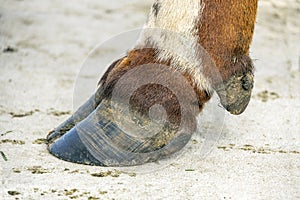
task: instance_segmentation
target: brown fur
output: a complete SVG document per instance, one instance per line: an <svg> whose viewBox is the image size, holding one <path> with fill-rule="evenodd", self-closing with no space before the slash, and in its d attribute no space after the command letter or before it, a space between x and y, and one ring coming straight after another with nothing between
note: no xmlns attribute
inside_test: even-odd
<svg viewBox="0 0 300 200"><path fill-rule="evenodd" d="M176 96L167 88L157 84L156 85L154 80L154 84L150 84L143 86L136 91L131 98L131 105L134 109L142 114L147 115L150 107L156 104L161 104L166 110L170 122L179 125L180 121L180 110L179 103ZM141 49L130 51L126 57L122 61L116 62L116 66L114 68L110 68L110 71L103 81L104 92L104 96L110 97L115 86L119 79L130 70L141 65L150 64L161 64L166 67L170 64L169 62L163 63L156 60L155 56L156 52L155 49L146 48L148 49ZM194 111L194 117L202 109L204 104L211 98L205 91L198 90L195 85L194 89L198 99L198 102L193 102L193 106L197 105L198 109L197 111ZM186 73L182 76L184 76L190 85L194 85L190 77ZM182 93L185 92L186 88L176 88L176 90ZM124 86L123 90L125 94L128 90L127 86ZM135 82L134 76L131 81L133 86ZM143 79L143 75L147 75L147 73L143 74L139 78ZM188 96L186 103L190 102ZM166 79L175 77L165 77Z"/></svg>
<svg viewBox="0 0 300 200"><path fill-rule="evenodd" d="M215 63L224 81L237 74L245 73L253 70L253 65L249 55L249 47L252 40L257 7L257 0L250 0L242 2L238 0L228 0L224 1L218 0L203 0L205 7L202 14L201 23L199 29L199 42L211 56ZM170 61L163 63L157 61L155 49L148 48L129 51L127 56L112 64L99 83L103 84L104 92L104 96L109 97L111 94L117 81L128 71L140 65L155 63L159 64L170 65ZM165 89L153 85L144 87L144 93L135 93L132 102L142 110L146 111L150 106L157 103L162 104L165 102L174 102L172 94ZM210 95L205 91L199 90L193 82L191 77L187 74L183 74L194 89L198 97L199 111L202 109L204 104L210 99ZM214 78L214 73L205 67L204 74L212 79L213 85L220 84ZM178 112L174 104L173 115ZM161 95L160 98L153 96L153 94ZM185 90L185 88L177 88L180 90ZM149 92L149 96L144 94ZM160 88L163 92L159 92Z"/></svg>
<svg viewBox="0 0 300 200"><path fill-rule="evenodd" d="M223 80L227 80L234 74L244 73L253 70L253 64L249 56L249 48L253 36L258 0L249 0L245 1L235 0L202 0L205 4L205 9L203 10L201 23L199 29L199 42L211 56L215 62L219 70ZM209 72L207 72L209 76Z"/></svg>

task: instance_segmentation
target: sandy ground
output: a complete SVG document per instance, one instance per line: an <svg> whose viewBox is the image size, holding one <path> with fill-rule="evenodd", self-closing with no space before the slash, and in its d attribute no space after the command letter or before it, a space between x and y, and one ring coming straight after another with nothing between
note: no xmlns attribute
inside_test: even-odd
<svg viewBox="0 0 300 200"><path fill-rule="evenodd" d="M98 1L94 0L79 1L37 0L24 1L18 0L0 0L0 135L0 174L1 180L0 199L219 199L300 199L300 97L299 93L300 77L300 0L260 0L259 11L251 54L255 60L256 70L256 81L251 102L245 113L240 116L227 115L221 137L206 157L200 156L197 138L190 142L179 157L173 159L166 165L158 163L143 166L139 168L109 168L85 166L66 162L57 159L48 153L43 139L49 130L67 118L73 111L73 93L75 80L83 61L91 50L98 44L122 32L141 27L145 21L151 1L131 0Z"/></svg>

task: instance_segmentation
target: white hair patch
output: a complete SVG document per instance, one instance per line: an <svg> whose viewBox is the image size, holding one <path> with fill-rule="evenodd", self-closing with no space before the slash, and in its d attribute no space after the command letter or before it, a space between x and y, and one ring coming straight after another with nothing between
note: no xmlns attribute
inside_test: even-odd
<svg viewBox="0 0 300 200"><path fill-rule="evenodd" d="M200 27L202 13L205 6L200 0L157 0L152 7L148 20L141 35L137 46L143 46L149 43L157 49L157 59L161 61L166 61L171 60L171 66L176 70L190 75L198 89L207 91L212 94L213 90L210 81L202 74L203 67L200 52L198 52L200 46L198 43L198 27Z"/></svg>

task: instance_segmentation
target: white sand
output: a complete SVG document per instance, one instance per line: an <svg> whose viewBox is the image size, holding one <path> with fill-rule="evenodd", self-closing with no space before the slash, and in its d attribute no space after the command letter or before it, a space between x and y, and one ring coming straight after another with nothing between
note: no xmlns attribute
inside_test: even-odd
<svg viewBox="0 0 300 200"><path fill-rule="evenodd" d="M191 142L178 158L171 160L168 165L160 164L151 164L136 168L109 168L85 166L66 162L57 159L48 153L45 144L37 144L36 140L46 136L47 132L68 117L73 110L73 92L75 79L86 56L96 45L122 32L141 27L146 19L151 1L131 0L98 1L94 0L80 1L42 1L36 0L24 1L0 0L0 134L0 150L7 156L7 162L0 156L0 174L1 180L0 199L149 199L300 199L300 91L300 0L260 0L259 11L251 54L255 60L256 72L254 94L248 109L240 116L226 115L225 126L221 137L208 156L201 158L199 143ZM16 48L16 52L6 53L2 51L9 46ZM104 177L95 177L90 174L103 172ZM107 176L109 170L114 173Z"/></svg>

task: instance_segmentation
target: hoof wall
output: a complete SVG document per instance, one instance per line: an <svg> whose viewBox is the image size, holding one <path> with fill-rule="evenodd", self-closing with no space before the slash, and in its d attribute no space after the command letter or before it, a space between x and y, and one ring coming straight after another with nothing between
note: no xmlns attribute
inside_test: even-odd
<svg viewBox="0 0 300 200"><path fill-rule="evenodd" d="M75 127L68 132L50 144L48 148L49 152L60 159L71 162L89 165L98 165L103 166L103 164L94 158L89 152L82 142L79 136Z"/></svg>

